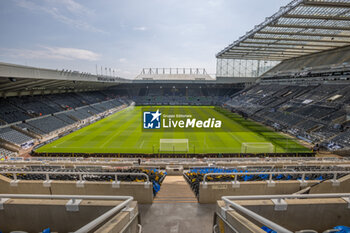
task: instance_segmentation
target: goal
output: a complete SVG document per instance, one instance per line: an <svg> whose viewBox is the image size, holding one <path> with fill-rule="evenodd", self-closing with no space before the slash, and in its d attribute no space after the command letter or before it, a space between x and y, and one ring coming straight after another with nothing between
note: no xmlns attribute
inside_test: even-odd
<svg viewBox="0 0 350 233"><path fill-rule="evenodd" d="M275 146L271 143L242 143L241 149L241 153L274 153L275 151Z"/></svg>
<svg viewBox="0 0 350 233"><path fill-rule="evenodd" d="M160 139L160 143L159 150L161 152L188 152L189 150L189 144L188 139Z"/></svg>

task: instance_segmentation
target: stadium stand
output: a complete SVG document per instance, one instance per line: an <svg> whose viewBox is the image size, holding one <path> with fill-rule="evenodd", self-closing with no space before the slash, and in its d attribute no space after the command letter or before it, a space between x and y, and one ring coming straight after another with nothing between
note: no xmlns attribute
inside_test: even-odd
<svg viewBox="0 0 350 233"><path fill-rule="evenodd" d="M7 123L11 123L20 121L31 118L31 117L16 107L10 104L4 99L0 99L0 122L3 126L4 125Z"/></svg>
<svg viewBox="0 0 350 233"><path fill-rule="evenodd" d="M52 116L47 116L36 119L33 119L25 122L30 126L30 130L31 129L35 128L38 129L45 134L49 134L50 133L68 126L68 124L61 120Z"/></svg>
<svg viewBox="0 0 350 233"><path fill-rule="evenodd" d="M11 104L17 106L27 113L28 114L35 117L54 113L55 112L60 110L59 106L58 106L53 103L52 103L42 96L37 96L31 97L33 96L28 96L24 98L18 97L12 97L6 100Z"/></svg>
<svg viewBox="0 0 350 233"><path fill-rule="evenodd" d="M109 196L93 195L89 196L83 195L31 195L25 194L21 195L1 194L0 197L3 200L1 216L2 222L0 228L2 232L20 233L35 232L49 233L54 232L94 232L98 233L109 232L119 232L122 228L131 233L137 233L142 231L142 229L137 202L133 200L132 196ZM21 208L21 211L15 211ZM19 222L17 218L22 219Z"/></svg>
<svg viewBox="0 0 350 233"><path fill-rule="evenodd" d="M49 98L63 109L67 109L66 110L83 106L84 105L82 101L74 94L71 93L67 95L62 95L58 94L50 96L52 98Z"/></svg>
<svg viewBox="0 0 350 233"><path fill-rule="evenodd" d="M71 117L68 115L68 111L66 112L62 112L54 114L54 118L55 117L63 121L68 124L73 124L77 121L75 120Z"/></svg>
<svg viewBox="0 0 350 233"><path fill-rule="evenodd" d="M9 172L17 172L16 179L21 180L46 180L47 176L44 174L40 174L40 172L50 172L53 174L48 176L50 180L69 181L79 181L79 175L69 174L70 173L86 173L81 177L83 181L106 181L111 182L115 181L116 175L106 175L109 173L118 173L118 181L127 182L146 182L145 176L130 175L130 173L142 173L147 174L149 180L153 185L153 192L155 196L159 190L162 183L167 173L156 169L139 169L135 168L125 169L110 169L88 168L90 167L85 168L65 169L54 167L44 166L36 167L32 167L28 167L19 169L17 168L6 168L0 167L0 172L4 173L5 171L5 176L11 179L14 179L14 175ZM92 174L95 173L102 173L104 172L108 173L104 175ZM37 174L32 174L28 172L37 172ZM124 172L127 175L123 175Z"/></svg>
<svg viewBox="0 0 350 233"><path fill-rule="evenodd" d="M26 123L19 123L21 124L17 124L16 126L25 131L36 134L36 135L40 135L44 134L44 132Z"/></svg>
<svg viewBox="0 0 350 233"><path fill-rule="evenodd" d="M14 152L4 148L0 147L0 157L11 157L16 155L17 153Z"/></svg>
<svg viewBox="0 0 350 233"><path fill-rule="evenodd" d="M232 108L232 110L247 114L251 118L269 125L277 129L286 131L302 138L308 138L313 142L322 142L326 145L337 135L345 134L342 132L348 128L344 126L347 120L347 113L345 110L346 100L350 97L348 93L343 91L349 86L337 84L319 84L312 87L301 85L268 84L262 83L248 88L232 96L230 100L224 104ZM339 97L336 102L330 102L329 99L337 94ZM350 146L349 144L343 141L338 145L345 148Z"/></svg>
<svg viewBox="0 0 350 233"><path fill-rule="evenodd" d="M204 69L166 68L146 68L133 80L105 75L91 74L65 70L54 70L0 63L0 220L0 231L8 232L21 229L28 232L73 232L110 210L117 210L102 222L83 232L139 232L150 233L179 232L248 233L281 232L286 233L349 232L350 155L350 41L349 14L350 0L294 0L218 53L216 78L211 77ZM170 113L177 113L177 106L210 106L209 112L203 107L179 107L179 111L193 113L227 120L232 128L216 132L212 129L191 133L161 130L159 135L143 131L146 118L141 106L159 106L169 109ZM176 153L176 140L187 148ZM160 145L168 141L168 148L163 154ZM119 111L120 112L104 120L99 120ZM140 216L145 227L142 232Z"/></svg>
<svg viewBox="0 0 350 233"><path fill-rule="evenodd" d="M3 127L1 128L0 129L0 139L1 139L7 142L12 143L16 145L24 148L25 147L30 147L34 145L34 141L35 139L31 137L19 132L15 130L10 127Z"/></svg>
<svg viewBox="0 0 350 233"><path fill-rule="evenodd" d="M58 138L57 136L66 134L80 128L84 125L89 124L116 111L116 110L134 103L126 97L122 98L116 95L115 92L108 91L104 92L93 91L88 93L84 92L80 93L58 94L34 96L11 97L4 99L0 99L1 103L0 108L0 140L12 148L14 152L3 149L1 153L5 156L12 156L17 154L26 153L38 143L52 142L52 138Z"/></svg>
<svg viewBox="0 0 350 233"><path fill-rule="evenodd" d="M83 93L55 94L43 96L34 96L12 97L5 99L0 99L0 124L12 123L25 120L36 117L53 114L65 110L70 110L81 107L93 104L101 104L100 102L116 98L114 95L105 94L98 92L91 92L87 93L83 92ZM95 108L89 110L96 112Z"/></svg>
<svg viewBox="0 0 350 233"><path fill-rule="evenodd" d="M268 181L270 178L269 174L244 175L244 173L252 172L259 173L269 172L273 172L276 174L272 174L272 179L276 181L287 180L317 180L321 181L333 179L334 178L334 174L328 172L336 171L340 172L342 171L345 173L338 173L337 178L340 178L350 173L350 169L339 167L316 167L310 166L304 167L290 167L282 169L281 168L261 167L256 168L251 166L249 169L230 169L214 168L210 167L206 168L195 168L191 169L187 172L183 174L190 185L193 191L198 198L199 194L199 187L201 183L203 183L205 175L211 173L212 175L206 177L205 182L229 182L236 181L234 182L261 181ZM234 175L225 175L225 173L242 173L242 175L237 177ZM293 172L302 172L304 171L311 172L311 173L304 175L300 173L298 174L293 174ZM322 171L326 172L328 173L323 174L322 175ZM317 172L317 174L312 174L312 172ZM220 173L219 175L215 175L215 173ZM288 174L289 171L292 174Z"/></svg>
<svg viewBox="0 0 350 233"><path fill-rule="evenodd" d="M274 233L278 232L317 233L321 233L340 232L345 233L349 232L348 221L349 217L347 211L342 211L347 203L341 201L347 194L337 194L303 195L296 194L292 195L269 195L247 196L233 197L235 196L226 196L217 202L217 210L214 217L214 232L218 232L219 227L226 229L240 229L240 232L251 232L262 233L267 232ZM338 218L333 218L333 212L339 213Z"/></svg>
<svg viewBox="0 0 350 233"><path fill-rule="evenodd" d="M87 109L83 107L75 109L75 111L73 111L67 112L68 115L73 117L78 120L83 120L88 118L92 116L93 115L89 113L88 109Z"/></svg>

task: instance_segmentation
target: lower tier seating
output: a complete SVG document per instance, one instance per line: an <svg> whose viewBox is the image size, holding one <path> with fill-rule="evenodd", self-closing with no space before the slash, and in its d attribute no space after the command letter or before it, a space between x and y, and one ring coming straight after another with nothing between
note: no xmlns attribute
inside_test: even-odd
<svg viewBox="0 0 350 233"><path fill-rule="evenodd" d="M350 171L350 168L344 168L322 167L293 167L291 168L261 168L239 169L232 169L210 168L206 168L192 169L184 174L185 177L195 194L198 196L199 192L199 185L203 181L205 174L212 173L241 173L243 175L237 176L237 180L241 182L250 181L264 181L269 180L269 174L251 175L244 175L244 173L251 172L285 172L288 174L273 174L272 179L275 180L302 180L302 174L292 174L293 172L312 171L324 171L326 172L334 170L341 171ZM235 180L235 175L225 175L219 174L217 175L213 175L207 176L206 182L230 182ZM334 178L333 174L305 174L305 180L326 180ZM346 173L342 174L337 174L337 179L347 174ZM290 174L287 173L290 172Z"/></svg>
<svg viewBox="0 0 350 233"><path fill-rule="evenodd" d="M96 172L111 173L115 172L128 173L146 173L149 177L149 181L152 182L154 195L158 192L163 181L167 173L154 169L140 169L136 168L124 169L112 169L86 168L79 168L65 169L54 167L46 166L48 167L28 167L20 169L7 169L6 171L17 171L17 179L24 180L46 180L46 174L26 174L26 172L81 172L88 173L81 176L84 181L104 181L111 182L115 181L115 175L101 175L89 174L90 173ZM71 174L50 174L49 176L50 180L75 181L79 181L79 175ZM125 175L118 175L118 181L133 182L146 182L146 178L143 176ZM14 179L13 175L10 173L4 175L9 178ZM2 172L6 168L1 168Z"/></svg>

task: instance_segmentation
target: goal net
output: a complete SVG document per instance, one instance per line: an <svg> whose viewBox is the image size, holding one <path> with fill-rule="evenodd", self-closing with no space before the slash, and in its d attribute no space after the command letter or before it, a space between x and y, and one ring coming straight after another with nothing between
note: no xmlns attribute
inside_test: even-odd
<svg viewBox="0 0 350 233"><path fill-rule="evenodd" d="M241 153L274 153L275 151L275 146L271 143L242 143L241 149Z"/></svg>
<svg viewBox="0 0 350 233"><path fill-rule="evenodd" d="M189 150L189 146L188 139L160 139L160 143L159 150L161 152L188 152Z"/></svg>

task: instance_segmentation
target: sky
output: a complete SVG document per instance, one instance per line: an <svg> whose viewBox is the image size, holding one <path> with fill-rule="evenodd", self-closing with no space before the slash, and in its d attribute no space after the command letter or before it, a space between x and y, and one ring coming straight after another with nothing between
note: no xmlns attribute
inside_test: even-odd
<svg viewBox="0 0 350 233"><path fill-rule="evenodd" d="M143 68L205 68L209 74L215 74L216 64L215 54L273 14L278 11L281 6L288 4L291 0L0 0L0 61L10 63L53 69L65 69L96 74L96 65L100 74L102 67L114 70L118 76L126 78L135 78Z"/></svg>

